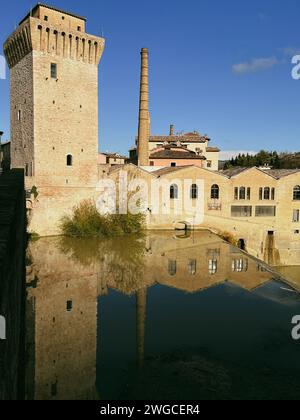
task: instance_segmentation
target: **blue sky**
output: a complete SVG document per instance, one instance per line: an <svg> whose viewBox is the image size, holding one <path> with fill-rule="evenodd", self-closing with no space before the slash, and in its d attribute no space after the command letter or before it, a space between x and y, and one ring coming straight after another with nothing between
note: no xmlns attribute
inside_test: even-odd
<svg viewBox="0 0 300 420"><path fill-rule="evenodd" d="M102 151L115 151L125 153L134 142L137 129L139 84L140 47L148 47L150 51L150 73L152 134L167 134L169 124L173 122L177 131L197 130L211 137L212 143L226 150L258 150L262 148L273 150L299 150L300 130L300 80L296 81L291 78L291 56L300 49L299 25L300 5L299 0L254 0L250 1L226 0L102 0L98 1L51 0L49 4L87 17L87 32L101 35L102 31L106 39L106 49L100 65L99 95L100 111L100 146ZM0 40L2 44L18 22L35 3L31 0L11 0L2 7L0 31ZM0 80L1 99L0 128L6 132L5 138L9 138L9 80Z"/></svg>

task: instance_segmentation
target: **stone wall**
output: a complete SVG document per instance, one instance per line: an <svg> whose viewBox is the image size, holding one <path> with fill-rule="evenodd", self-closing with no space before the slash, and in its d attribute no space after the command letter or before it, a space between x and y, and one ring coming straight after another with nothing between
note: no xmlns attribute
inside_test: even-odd
<svg viewBox="0 0 300 420"><path fill-rule="evenodd" d="M24 364L24 337L25 327L24 322L25 318L24 313L25 291L25 260L26 238L26 220L24 186L24 175L22 170L13 170L0 176L0 315L4 317L6 321L6 340L0 340L0 400L12 400L22 398L23 390L22 379L24 376L22 371Z"/></svg>

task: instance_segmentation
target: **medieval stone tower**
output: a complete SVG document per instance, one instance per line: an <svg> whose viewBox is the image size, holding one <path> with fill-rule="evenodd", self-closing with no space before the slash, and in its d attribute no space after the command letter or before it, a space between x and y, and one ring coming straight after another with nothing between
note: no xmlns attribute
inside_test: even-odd
<svg viewBox="0 0 300 420"><path fill-rule="evenodd" d="M74 187L82 185L92 185L97 179L98 127L98 65L104 49L104 39L85 33L86 19L39 3L20 23L15 32L9 37L4 46L4 51L10 70L11 96L11 117L12 167L17 168L24 168L27 178L27 184L34 183L39 186L45 185Z"/></svg>

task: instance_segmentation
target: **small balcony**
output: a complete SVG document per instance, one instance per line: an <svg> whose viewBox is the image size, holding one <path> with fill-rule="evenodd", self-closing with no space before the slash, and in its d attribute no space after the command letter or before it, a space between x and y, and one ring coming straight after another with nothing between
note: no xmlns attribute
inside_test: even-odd
<svg viewBox="0 0 300 420"><path fill-rule="evenodd" d="M207 205L208 210L213 211L221 211L222 209L222 204L220 200L209 200L208 203L208 207Z"/></svg>

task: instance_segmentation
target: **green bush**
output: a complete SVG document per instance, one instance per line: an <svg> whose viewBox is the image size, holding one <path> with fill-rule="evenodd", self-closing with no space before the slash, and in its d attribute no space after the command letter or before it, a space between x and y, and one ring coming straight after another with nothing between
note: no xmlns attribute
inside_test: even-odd
<svg viewBox="0 0 300 420"><path fill-rule="evenodd" d="M29 234L28 232L28 237L29 241L34 242L38 240L39 238L40 240L40 238L39 234L38 234L34 232L30 232Z"/></svg>
<svg viewBox="0 0 300 420"><path fill-rule="evenodd" d="M142 214L134 215L130 214L124 215L101 215L92 201L84 201L73 209L73 216L65 216L61 222L61 229L63 234L67 236L78 237L111 237L122 236L126 234L133 234L141 232L144 226L144 217Z"/></svg>

